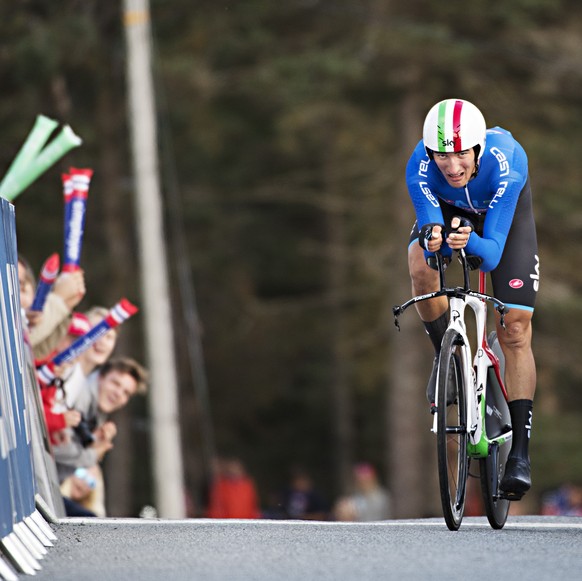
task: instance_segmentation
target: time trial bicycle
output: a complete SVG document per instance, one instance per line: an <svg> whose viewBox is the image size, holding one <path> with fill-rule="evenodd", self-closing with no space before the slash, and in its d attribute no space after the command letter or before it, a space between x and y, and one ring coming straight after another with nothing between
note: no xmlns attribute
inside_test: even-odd
<svg viewBox="0 0 582 581"><path fill-rule="evenodd" d="M440 290L414 297L402 305L393 307L394 321L399 330L398 317L411 305L440 296L448 296L450 317L448 326L443 338L439 355L432 431L436 434L440 494L444 518L449 530L458 530L463 519L470 463L478 460L482 497L487 518L493 529L501 529L506 522L510 501L499 491L499 484L503 476L512 438L511 422L503 379L504 373L504 359L495 330L487 336L487 320L488 304L492 304L499 314L502 327L509 308L495 297L486 294L486 273L479 270L479 292L470 289L470 274L472 257L468 257L463 249L457 253L463 270L463 286L447 287L445 280L446 263L440 253L435 253L436 267L439 273ZM476 340L470 343L465 317L467 305L474 312Z"/></svg>

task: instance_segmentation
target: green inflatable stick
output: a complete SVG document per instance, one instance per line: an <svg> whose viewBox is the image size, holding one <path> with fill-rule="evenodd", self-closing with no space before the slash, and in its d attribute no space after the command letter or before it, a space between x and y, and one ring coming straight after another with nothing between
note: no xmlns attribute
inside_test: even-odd
<svg viewBox="0 0 582 581"><path fill-rule="evenodd" d="M9 201L13 200L42 174L69 151L73 148L79 146L82 142L81 138L74 133L70 126L66 125L56 137L38 153L35 157L31 158L26 154L25 159L28 157L28 162L25 166L20 161L15 169L13 164L4 179L0 185L0 195Z"/></svg>
<svg viewBox="0 0 582 581"><path fill-rule="evenodd" d="M9 189L11 177L19 174L23 169L27 167L40 151L58 124L57 122L43 115L38 115L32 128L26 140L10 166L4 178L0 184L0 195L4 196L4 191Z"/></svg>

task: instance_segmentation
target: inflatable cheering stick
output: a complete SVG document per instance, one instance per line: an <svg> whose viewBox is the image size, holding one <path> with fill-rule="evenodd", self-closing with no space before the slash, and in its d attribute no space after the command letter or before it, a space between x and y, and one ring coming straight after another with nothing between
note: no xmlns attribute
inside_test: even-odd
<svg viewBox="0 0 582 581"><path fill-rule="evenodd" d="M93 172L93 169L84 169L70 168L69 173L62 176L65 208L64 231L64 249L63 272L71 272L79 269L86 214L86 209L89 186Z"/></svg>
<svg viewBox="0 0 582 581"><path fill-rule="evenodd" d="M23 191L60 159L71 149L80 145L83 141L73 131L70 126L65 125L57 135L47 144L49 138L57 126L57 122L40 114L36 119L35 123L25 142L0 183L0 196L11 202Z"/></svg>
<svg viewBox="0 0 582 581"><path fill-rule="evenodd" d="M101 337L111 329L116 328L133 315L138 312L138 308L123 297L109 312L107 316L84 335L80 337L75 341L66 349L59 353L48 363L39 368L37 372L40 382L45 385L50 385L54 379L54 367L70 361L77 357L86 350Z"/></svg>
<svg viewBox="0 0 582 581"><path fill-rule="evenodd" d="M58 253L54 253L46 260L42 268L34 299L30 310L42 312L47 297L58 274L60 265L60 261Z"/></svg>

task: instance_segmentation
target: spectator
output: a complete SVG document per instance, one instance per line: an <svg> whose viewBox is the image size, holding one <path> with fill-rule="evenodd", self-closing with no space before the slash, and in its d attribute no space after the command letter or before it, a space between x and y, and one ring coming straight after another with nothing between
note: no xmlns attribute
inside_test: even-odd
<svg viewBox="0 0 582 581"><path fill-rule="evenodd" d="M210 488L209 495L209 505L207 513L208 518L218 518L255 519L260 518L260 514L256 489L254 482L247 474L241 461L236 458L229 458L218 461L215 479Z"/></svg>
<svg viewBox="0 0 582 581"><path fill-rule="evenodd" d="M46 359L55 349L60 340L66 335L73 309L77 306L84 296L86 291L83 271L60 273L47 297L42 314L30 311L34 297L36 285L33 271L24 257L18 256L18 271L20 291L21 306L24 312L24 322L28 330L28 337L36 360L41 361Z"/></svg>
<svg viewBox="0 0 582 581"><path fill-rule="evenodd" d="M77 400L85 389L89 375L108 360L115 348L119 329L115 328L109 330L96 341L85 351L78 356L75 363L65 379L65 386L66 400L68 407L75 407ZM108 309L98 306L94 306L85 313L90 329L101 322L109 313Z"/></svg>
<svg viewBox="0 0 582 581"><path fill-rule="evenodd" d="M135 394L145 393L147 376L145 369L131 358L116 358L108 361L101 368L90 375L87 382L87 388L79 394L75 407L82 414L83 420L75 430L69 429L67 441L53 448L59 480L61 485L80 468L95 470L105 455L113 446L113 440L117 432L116 424L108 419L109 415L124 407ZM62 490L66 490L67 482Z"/></svg>
<svg viewBox="0 0 582 581"><path fill-rule="evenodd" d="M103 486L102 478L96 478L93 469L77 468L74 474L69 477L62 483L61 488L67 516L92 517L105 517L106 513L99 492L99 488Z"/></svg>
<svg viewBox="0 0 582 581"><path fill-rule="evenodd" d="M42 324L36 325L31 332L31 343L34 349L35 357L40 358L54 350L58 341L66 332L73 310L82 300L86 292L84 271L80 270L73 272L63 272L58 275L47 297L43 312L43 319Z"/></svg>
<svg viewBox="0 0 582 581"><path fill-rule="evenodd" d="M302 468L297 467L292 470L290 484L283 492L280 499L278 509L281 518L305 520L326 520L329 507L322 497L314 487L313 481L310 475Z"/></svg>
<svg viewBox="0 0 582 581"><path fill-rule="evenodd" d="M55 375L59 377L52 385L42 387L41 394L43 403L45 418L50 439L53 444L63 443L63 440L66 436L65 427L75 427L81 422L81 414L76 410L68 408L66 401L62 378L66 377L68 369L61 365L59 369L55 369ZM86 316L80 313L73 313L67 333L57 347L57 352L64 350L70 346L77 338L85 334L90 328L90 323Z"/></svg>
<svg viewBox="0 0 582 581"><path fill-rule="evenodd" d="M67 349L77 340L91 329L91 323L89 319L85 314L78 312L73 312L71 316L71 320L66 334L57 345L53 357L57 354Z"/></svg>
<svg viewBox="0 0 582 581"><path fill-rule="evenodd" d="M103 365L111 355L116 345L118 333L118 328L110 329L95 342L92 346L79 356L78 360L85 375L89 375L93 371L99 366ZM99 306L95 306L88 310L85 314L92 328L106 318L109 313L109 309Z"/></svg>
<svg viewBox="0 0 582 581"><path fill-rule="evenodd" d="M582 487L574 483L569 482L550 492L544 495L542 499L542 509L541 511L543 515L568 516L582 516Z"/></svg>
<svg viewBox="0 0 582 581"><path fill-rule="evenodd" d="M334 513L336 520L345 521L357 521L362 522L384 520L390 518L390 499L388 493L379 483L375 468L367 463L359 463L354 466L353 473L355 490L352 495L339 500L335 506Z"/></svg>
<svg viewBox="0 0 582 581"><path fill-rule="evenodd" d="M18 256L18 272L20 295L20 301L23 314L23 321L29 328L37 324L42 316L42 313L36 312L30 312L30 308L33 303L36 285L35 277L31 267L24 257Z"/></svg>

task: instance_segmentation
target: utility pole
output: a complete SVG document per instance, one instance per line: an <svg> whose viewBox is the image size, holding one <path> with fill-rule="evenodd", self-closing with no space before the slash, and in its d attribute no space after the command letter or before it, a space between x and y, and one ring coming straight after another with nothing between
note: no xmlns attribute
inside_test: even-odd
<svg viewBox="0 0 582 581"><path fill-rule="evenodd" d="M177 375L175 363L166 248L165 244L157 149L156 112L151 67L151 38L149 0L124 0L124 19L127 48L127 69L130 121L135 187L134 195L138 225L139 253L148 359L151 380L150 384L149 403L152 431L154 481L158 515L163 518L185 518L185 490L179 425Z"/></svg>

